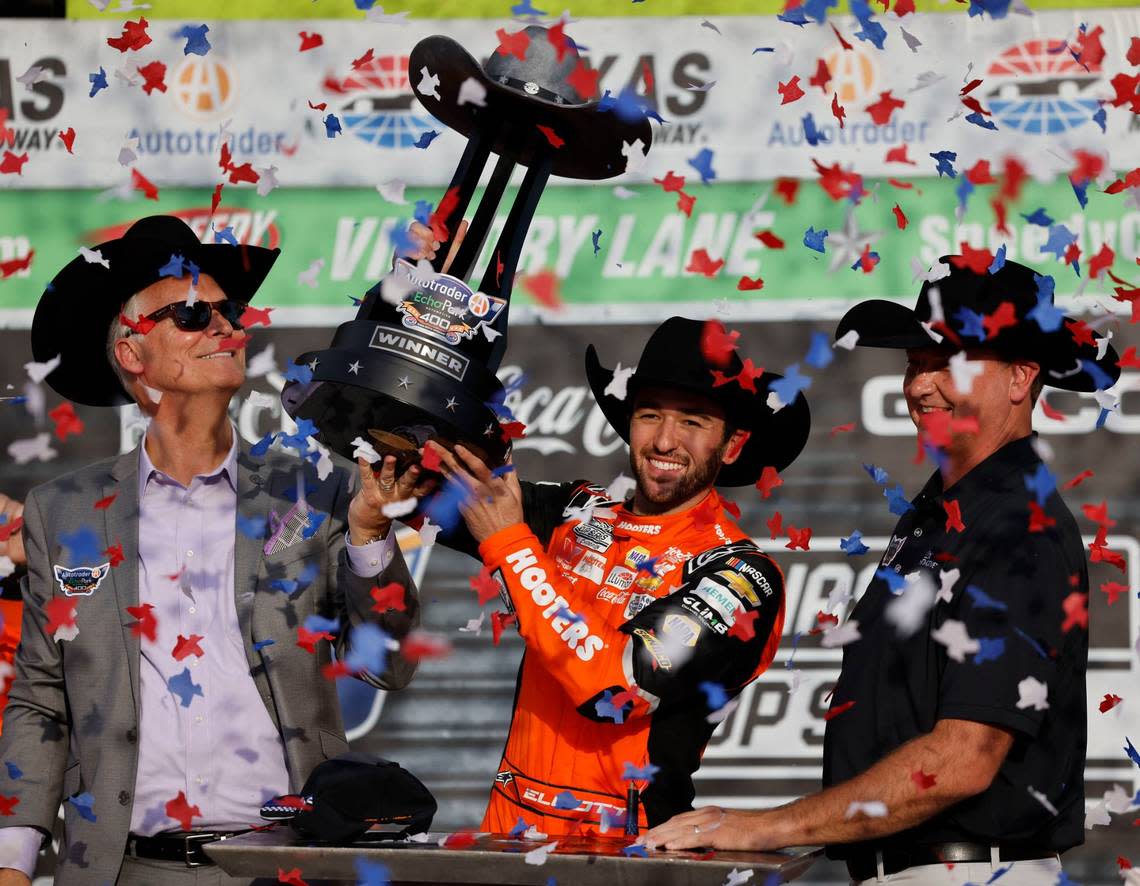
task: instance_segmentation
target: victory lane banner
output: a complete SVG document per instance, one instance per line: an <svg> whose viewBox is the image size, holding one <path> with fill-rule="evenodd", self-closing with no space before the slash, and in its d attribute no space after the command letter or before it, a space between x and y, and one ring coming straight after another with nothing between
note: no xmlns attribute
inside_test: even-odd
<svg viewBox="0 0 1140 886"><path fill-rule="evenodd" d="M1109 156L1120 165L1133 158L1140 119L1127 108L1100 104L1116 97L1112 77L1130 72L1128 35L1140 33L1140 17L1134 9L1062 11L970 17L960 5L956 14L919 13L881 16L881 47L856 37L863 25L848 16L832 16L825 25L781 22L773 15L723 17L704 25L700 18L582 18L567 27L598 79L598 95L632 90L658 117L647 165L636 148L624 180L645 182L670 170L709 181L748 181L816 174L813 160L868 176L941 175L931 154L953 153L955 170L1016 154L1036 177L1069 171L1077 148ZM3 188L130 187L136 173L157 185L211 187L220 180L220 148L227 143L233 162L290 187L374 186L393 179L421 185L444 185L466 141L426 113L414 90L459 90L428 72L408 70L409 49L421 38L442 32L483 58L497 50L497 29L515 33L521 25L505 19L408 20L380 25L347 21L156 21L144 29L145 9L128 21L115 17L76 21L31 21L0 30L0 109L7 110L14 156L28 159L0 180ZM1072 47L1088 39L1090 60L1077 62ZM57 133L75 130L70 151ZM969 114L965 98L981 108Z"/></svg>
<svg viewBox="0 0 1140 886"><path fill-rule="evenodd" d="M633 322L683 313L733 320L839 316L854 300L872 297L910 300L918 289L912 259L926 268L964 242L1030 265L1055 277L1058 297L1084 296L1073 309L1081 312L1097 304L1128 314L1129 305L1113 300L1115 284L1090 259L1126 279L1136 279L1140 244L1140 209L1118 196L1091 190L1083 213L1067 177L1044 184L1028 180L1007 213L1008 234L999 231L990 202L1000 184L979 186L965 201L966 210L959 220L960 183L947 178L865 179L868 196L857 204L833 200L817 180L805 180L792 193L769 184L685 183L685 190L696 198L688 214L678 209L678 195L653 184L627 187L620 198L612 187L548 186L528 233L512 301L511 323L526 323L539 309L544 322ZM210 190L162 189L157 200L113 201L90 191L9 191L0 200L0 263L31 259L27 267L0 281L0 325L27 329L37 300L53 273L85 247L116 236L143 214L172 213L184 218L204 238L282 248L282 254L258 298L277 324L330 326L353 318L353 301L391 269L394 231L405 229L415 213L440 198L440 188L408 188L400 205L384 200L375 189L276 189L261 197L250 187L227 187L212 217ZM1054 226L1064 224L1081 250L1080 275L1047 247ZM505 215L499 214L477 271L487 265ZM827 233L821 253L804 245L808 231Z"/></svg>

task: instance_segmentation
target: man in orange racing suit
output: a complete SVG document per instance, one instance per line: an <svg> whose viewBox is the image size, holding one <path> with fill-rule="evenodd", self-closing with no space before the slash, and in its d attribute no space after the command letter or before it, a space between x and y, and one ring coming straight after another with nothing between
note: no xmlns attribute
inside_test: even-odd
<svg viewBox="0 0 1140 886"><path fill-rule="evenodd" d="M709 717L768 667L777 649L785 615L782 572L735 523L713 485L751 485L768 465L780 470L790 464L805 444L811 420L802 393L776 412L767 406L770 383L780 378L743 362L720 327L674 316L652 333L623 399L612 395L614 373L601 367L592 345L586 355L588 380L607 419L629 445L636 490L627 502L609 500L605 489L585 483L521 484L513 470L491 472L471 451L458 446L454 455L437 446L445 475L468 484L472 492L460 510L471 538L456 532L446 543L470 551L472 541L517 619L526 647L517 684L512 723L481 829L504 834L524 822L551 836L623 821L629 780L641 787L639 827L652 826L692 806L692 776L716 724Z"/></svg>

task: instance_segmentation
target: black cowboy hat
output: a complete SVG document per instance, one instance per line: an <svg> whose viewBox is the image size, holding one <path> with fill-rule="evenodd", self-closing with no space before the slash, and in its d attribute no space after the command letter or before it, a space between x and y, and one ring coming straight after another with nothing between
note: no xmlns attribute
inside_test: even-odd
<svg viewBox="0 0 1140 886"><path fill-rule="evenodd" d="M262 807L261 817L271 821L289 821L294 829L304 837L332 843L348 843L360 838L373 824L395 824L403 829L390 837L397 838L427 831L437 810L436 800L429 790L418 778L395 762L360 752L350 752L321 762L312 771L299 794L274 798Z"/></svg>
<svg viewBox="0 0 1140 886"><path fill-rule="evenodd" d="M904 349L938 346L957 351L971 347L989 348L1006 357L1031 360L1040 364L1045 385L1072 391L1093 391L1112 386L1120 375L1119 358L1113 346L1105 345L1103 357L1097 357L1100 336L1054 307L1052 278L1038 274L1028 267L1009 260L995 272L975 273L955 256L942 256L939 261L950 266L948 276L923 283L914 310L887 300L866 300L849 309L834 333L837 341L853 331L858 333L857 344L868 347ZM1005 302L1013 308L993 332L985 328L984 318L993 318ZM940 304L942 321L932 320L934 302ZM928 332L928 328L942 337L940 341Z"/></svg>
<svg viewBox="0 0 1140 886"><path fill-rule="evenodd" d="M249 303L268 273L281 250L254 246L202 243L186 223L172 216L150 216L137 221L120 237L94 246L109 267L78 255L57 274L42 294L33 317L31 340L34 359L42 363L60 355L60 364L45 380L61 397L90 406L114 406L132 402L106 358L106 339L111 322L116 319L123 305L136 293L161 279L160 271L177 253L214 279L230 299Z"/></svg>
<svg viewBox="0 0 1140 886"><path fill-rule="evenodd" d="M483 66L455 40L439 35L426 38L415 45L409 57L409 74L417 84L423 68L439 78L438 97L416 90L415 96L433 116L469 138L489 117L498 121L494 153L509 156L528 166L536 156L552 154L554 175L591 180L610 178L625 171L622 145L639 139L647 152L652 138L648 121L642 114L629 121L614 109L601 110L599 103L580 93L569 81L580 60L578 48L569 37L559 50L549 38L548 28L533 24L522 31L528 39L524 60L495 50ZM471 78L486 88L485 106L458 102L460 86ZM554 150L538 126L548 127L565 143Z"/></svg>
<svg viewBox="0 0 1140 886"><path fill-rule="evenodd" d="M675 316L666 320L653 332L645 346L635 372L628 380L626 398L622 400L605 393L615 371L602 367L593 344L588 346L585 357L587 379L601 410L620 437L628 443L632 405L637 389L648 386L678 388L707 397L724 409L728 424L752 432L738 459L732 464L723 466L716 480L718 486L743 486L755 483L767 465L781 471L792 463L807 442L811 420L806 398L799 392L793 402L774 412L768 405L769 385L783 376L764 371L754 379L755 394L735 382L714 386L717 371L728 377L739 376L745 364L733 349L725 365L718 366L708 361L702 351L701 343L706 324L701 321Z"/></svg>

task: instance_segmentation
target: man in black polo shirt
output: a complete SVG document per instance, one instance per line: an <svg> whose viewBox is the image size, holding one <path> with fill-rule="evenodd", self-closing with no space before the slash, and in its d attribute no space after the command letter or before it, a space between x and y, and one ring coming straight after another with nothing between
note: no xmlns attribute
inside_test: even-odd
<svg viewBox="0 0 1140 886"><path fill-rule="evenodd" d="M855 882L985 883L1001 871L1001 885L1057 883L1061 869L1058 854L1083 841L1088 579L1080 532L1040 457L1030 423L1033 406L1043 385L1079 391L1104 390L1118 378L1117 354L1086 326L1053 307L1052 280L1014 262L975 274L961 257L950 256L946 277L923 285L915 311L887 301L862 302L847 313L837 329L837 339L857 332L859 345L907 350L904 396L921 441L939 468L897 524L875 577L849 616L860 637L847 645L825 736L823 790L777 809L745 812L708 807L678 816L647 834L643 841L668 848L762 849L825 842L830 857L844 859Z"/></svg>

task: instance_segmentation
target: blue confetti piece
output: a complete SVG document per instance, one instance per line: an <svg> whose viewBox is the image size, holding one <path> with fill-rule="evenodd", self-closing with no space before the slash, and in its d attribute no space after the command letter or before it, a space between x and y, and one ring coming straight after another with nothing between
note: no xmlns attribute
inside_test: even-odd
<svg viewBox="0 0 1140 886"><path fill-rule="evenodd" d="M954 313L954 319L960 336L974 338L982 342L986 337L986 333L983 314L962 306Z"/></svg>
<svg viewBox="0 0 1140 886"><path fill-rule="evenodd" d="M524 0L524 2L515 5L511 7L511 13L513 17L534 16L545 17L549 13L535 8L529 0Z"/></svg>
<svg viewBox="0 0 1140 886"><path fill-rule="evenodd" d="M883 486L889 481L889 475L886 470L873 464L868 464L864 463L863 468L874 481L877 484Z"/></svg>
<svg viewBox="0 0 1140 886"><path fill-rule="evenodd" d="M521 816L519 816L515 825L507 834L513 839L522 839L523 835L529 830L530 824Z"/></svg>
<svg viewBox="0 0 1140 886"><path fill-rule="evenodd" d="M564 810L575 810L581 805L581 801L573 795L571 791L565 790L557 795L554 799L553 804L554 808Z"/></svg>
<svg viewBox="0 0 1140 886"><path fill-rule="evenodd" d="M968 122L986 130L996 131L999 129L994 122L978 111L974 111L963 118Z"/></svg>
<svg viewBox="0 0 1140 886"><path fill-rule="evenodd" d="M814 147L820 144L828 144L828 139L818 129L812 114L809 111L802 119L802 123L805 139L808 144Z"/></svg>
<svg viewBox="0 0 1140 886"><path fill-rule="evenodd" d="M82 526L73 533L60 533L58 539L61 546L66 549L67 559L67 566L72 567L83 565L99 565L107 560L102 552L98 534L89 526Z"/></svg>
<svg viewBox="0 0 1140 886"><path fill-rule="evenodd" d="M801 6L806 16L819 24L823 24L827 17L827 10L836 8L838 4L837 0L806 0Z"/></svg>
<svg viewBox="0 0 1140 886"><path fill-rule="evenodd" d="M823 254L825 250L824 242L828 235L828 230L815 231L814 226L809 226L803 237L803 245L808 248Z"/></svg>
<svg viewBox="0 0 1140 886"><path fill-rule="evenodd" d="M755 54L760 52L771 53L775 51L775 47L758 47L753 49L752 54Z"/></svg>
<svg viewBox="0 0 1140 886"><path fill-rule="evenodd" d="M338 618L329 618L313 613L305 618L303 624L306 630L316 633L325 632L335 635L340 631L340 623Z"/></svg>
<svg viewBox="0 0 1140 886"><path fill-rule="evenodd" d="M1040 643L1019 628L1014 627L1014 631L1031 646L1040 658L1045 659L1049 657L1045 649L1040 644Z"/></svg>
<svg viewBox="0 0 1140 886"><path fill-rule="evenodd" d="M466 501L468 494L464 486L455 479L449 479L447 483L430 498L424 510L426 516L446 533L451 531L457 526L461 518L459 507Z"/></svg>
<svg viewBox="0 0 1140 886"><path fill-rule="evenodd" d="M1047 242L1039 249L1043 252L1054 254L1057 260L1063 260L1069 246L1077 240L1077 235L1071 231L1063 224L1058 224L1050 227Z"/></svg>
<svg viewBox="0 0 1140 886"><path fill-rule="evenodd" d="M311 539L317 532L320 527L327 517L327 513L311 511L308 518L308 522L302 533L302 539Z"/></svg>
<svg viewBox="0 0 1140 886"><path fill-rule="evenodd" d="M863 541L863 536L860 530L855 529L850 536L845 538L841 538L840 544L840 548L848 557L865 555L870 549Z"/></svg>
<svg viewBox="0 0 1140 886"><path fill-rule="evenodd" d="M634 843L624 847L623 848L621 853L627 857L635 857L648 858L647 849L644 845Z"/></svg>
<svg viewBox="0 0 1140 886"><path fill-rule="evenodd" d="M88 792L84 792L67 798L67 802L73 806L81 817L86 820L92 822L97 822L97 817L93 810L94 798L92 794Z"/></svg>
<svg viewBox="0 0 1140 886"><path fill-rule="evenodd" d="M186 25L174 34L176 39L183 39L187 41L183 49L184 55L194 54L201 56L206 56L212 47L206 36L209 30L208 25L202 24L197 26Z"/></svg>
<svg viewBox="0 0 1140 886"><path fill-rule="evenodd" d="M302 364L292 364L286 368L284 376L287 381L293 381L302 384L307 384L311 383L313 376L313 371L308 365Z"/></svg>
<svg viewBox="0 0 1140 886"><path fill-rule="evenodd" d="M294 434L279 433L279 440L283 446L294 449L303 453L309 449L308 438L318 433L315 423L308 419L300 418L296 420L297 430Z"/></svg>
<svg viewBox="0 0 1140 886"><path fill-rule="evenodd" d="M268 525L266 517L246 517L239 513L236 516L237 528L245 537L256 540L264 539Z"/></svg>
<svg viewBox="0 0 1140 886"><path fill-rule="evenodd" d="M886 32L882 25L874 21L870 5L866 0L851 0L850 7L850 12L859 22L862 27L861 31L855 33L856 38L871 43L879 50L883 50Z"/></svg>
<svg viewBox="0 0 1140 886"><path fill-rule="evenodd" d="M867 256L870 259L872 267L877 264L880 258L880 254L876 251L868 251ZM855 271L863 269L863 257L861 256L851 265L850 270Z"/></svg>
<svg viewBox="0 0 1140 886"><path fill-rule="evenodd" d="M1128 757L1140 767L1140 754L1133 745L1129 737L1126 735L1126 745L1124 749Z"/></svg>
<svg viewBox="0 0 1140 886"><path fill-rule="evenodd" d="M728 697L723 685L709 681L705 681L700 683L698 688L706 695L706 703L710 711L717 711L724 707L728 702Z"/></svg>
<svg viewBox="0 0 1140 886"><path fill-rule="evenodd" d="M349 647L344 659L346 665L355 672L364 671L374 675L382 674L386 670L389 651L388 645L391 636L378 625L371 622L364 622L352 628L349 637Z"/></svg>
<svg viewBox="0 0 1140 886"><path fill-rule="evenodd" d="M970 0L970 6L967 14L971 17L979 16L986 12L993 20L1004 19L1008 14L1011 0Z"/></svg>
<svg viewBox="0 0 1140 886"><path fill-rule="evenodd" d="M1109 410L1102 407L1095 423L1095 429L1099 430L1103 428L1107 419L1110 414Z"/></svg>
<svg viewBox="0 0 1140 886"><path fill-rule="evenodd" d="M274 579L269 582L269 587L274 590L281 592L287 595L291 595L296 592L299 586L298 580L294 579Z"/></svg>
<svg viewBox="0 0 1140 886"><path fill-rule="evenodd" d="M343 131L339 118L335 114L329 113L323 120L326 132L327 139L333 139Z"/></svg>
<svg viewBox="0 0 1140 886"><path fill-rule="evenodd" d="M390 878L389 869L382 863L369 860L361 856L355 856L354 861L354 868L356 875L356 886L390 886Z"/></svg>
<svg viewBox="0 0 1140 886"><path fill-rule="evenodd" d="M1093 382L1095 390L1105 390L1111 387L1114 383L1113 379L1097 365L1093 360L1081 359L1079 361L1082 371L1089 375Z"/></svg>
<svg viewBox="0 0 1140 886"><path fill-rule="evenodd" d="M880 579L886 583L891 594L897 596L905 589L906 581L904 576L896 572L892 569L884 567L879 567L875 573L875 578Z"/></svg>
<svg viewBox="0 0 1140 886"><path fill-rule="evenodd" d="M586 623L585 617L579 614L574 613L567 606L559 606L554 615L555 618L563 619L571 623Z"/></svg>
<svg viewBox="0 0 1140 886"><path fill-rule="evenodd" d="M235 247L240 246L232 227L227 225L220 230L214 229L213 239L215 244L225 243Z"/></svg>
<svg viewBox="0 0 1140 886"><path fill-rule="evenodd" d="M660 771L660 767L648 762L644 767L638 767L626 760L623 764L624 769L621 778L624 781L628 781L643 780L652 783L655 775Z"/></svg>
<svg viewBox="0 0 1140 886"><path fill-rule="evenodd" d="M354 4L357 9L362 11L366 11L372 8L377 0L354 0Z"/></svg>
<svg viewBox="0 0 1140 886"><path fill-rule="evenodd" d="M414 208L413 215L415 220L426 226L430 225L430 220L433 209L433 205L430 201L422 200L417 200Z"/></svg>
<svg viewBox="0 0 1140 886"><path fill-rule="evenodd" d="M967 209L969 198L975 190L973 183L968 178L964 177L959 180L955 190L958 199L959 209L963 214Z"/></svg>
<svg viewBox="0 0 1140 886"><path fill-rule="evenodd" d="M611 690L605 690L601 698L595 702L595 709L596 715L600 718L609 718L613 720L615 724L620 725L624 724L624 717L627 711L626 705L617 706L612 703L613 694Z"/></svg>
<svg viewBox="0 0 1140 886"><path fill-rule="evenodd" d="M421 134L419 138L414 144L413 146L420 149L425 149L441 134L434 130L430 130Z"/></svg>
<svg viewBox="0 0 1140 886"><path fill-rule="evenodd" d="M515 466L512 464L505 464L492 470L491 475L496 478L504 476L515 471Z"/></svg>
<svg viewBox="0 0 1140 886"><path fill-rule="evenodd" d="M944 150L936 153L930 153L929 156L936 161L936 169L939 177L946 175L951 178L955 178L957 173L952 164L957 157L956 152Z"/></svg>
<svg viewBox="0 0 1140 886"><path fill-rule="evenodd" d="M254 650L259 651L267 647L275 644L275 640L271 638L258 641L256 641L253 645Z"/></svg>
<svg viewBox="0 0 1140 886"><path fill-rule="evenodd" d="M1081 182L1071 181L1071 185L1078 202L1082 209L1086 208L1088 201L1087 193L1090 181L1086 180Z"/></svg>
<svg viewBox="0 0 1140 886"><path fill-rule="evenodd" d="M14 763L6 761L5 765L8 777L13 780L18 780L22 778L23 774L22 770Z"/></svg>
<svg viewBox="0 0 1140 886"><path fill-rule="evenodd" d="M1055 279L1050 275L1045 275L1034 273L1034 281L1036 285L1036 293L1039 299L1042 297L1052 300L1055 293Z"/></svg>
<svg viewBox="0 0 1140 886"><path fill-rule="evenodd" d="M306 563L299 575L297 580L299 588L305 588L315 580L319 574L320 570L320 566L318 562L314 560Z"/></svg>
<svg viewBox="0 0 1140 886"><path fill-rule="evenodd" d="M646 118L654 119L663 124L667 122L654 110L646 99L640 96L630 87L624 87L616 98L606 89L598 104L598 111L611 111L625 122L634 123Z"/></svg>
<svg viewBox="0 0 1140 886"><path fill-rule="evenodd" d="M799 363L788 366L784 371L784 377L771 382L768 390L775 392L782 403L789 405L793 403L801 391L810 388L813 379L799 372Z"/></svg>
<svg viewBox="0 0 1140 886"><path fill-rule="evenodd" d="M884 488L884 495L888 500L890 513L901 516L914 509L913 505L907 499L901 484L897 484L892 488Z"/></svg>
<svg viewBox="0 0 1140 886"><path fill-rule="evenodd" d="M1003 243L998 249L993 260L987 270L990 275L995 274L1003 268L1007 259L1007 245Z"/></svg>
<svg viewBox="0 0 1140 886"><path fill-rule="evenodd" d="M708 148L702 148L695 157L687 159L687 163L698 172L701 177L702 183L708 184L717 178L716 174L712 167L713 157L713 151Z"/></svg>
<svg viewBox="0 0 1140 886"><path fill-rule="evenodd" d="M1037 285L1036 306L1027 313L1027 317L1036 322L1043 332L1054 332L1061 328L1064 317L1064 311L1056 307L1053 301L1055 282L1053 277L1049 275L1042 275L1034 273L1034 278Z"/></svg>
<svg viewBox="0 0 1140 886"><path fill-rule="evenodd" d="M798 7L777 15L779 21L796 25L803 28L809 22L802 7Z"/></svg>
<svg viewBox="0 0 1140 886"><path fill-rule="evenodd" d="M178 697L182 707L189 707L195 696L204 697L202 686L192 681L189 667L185 667L181 673L170 678L167 682L169 690Z"/></svg>
<svg viewBox="0 0 1140 886"><path fill-rule="evenodd" d="M268 451L278 436L278 432L270 432L250 447L250 454L256 457L263 457Z"/></svg>
<svg viewBox="0 0 1140 886"><path fill-rule="evenodd" d="M591 232L591 236L593 249L593 253L595 256L599 254L600 250L600 239L603 232L601 228L599 230Z"/></svg>
<svg viewBox="0 0 1140 886"><path fill-rule="evenodd" d="M1054 886L1082 886L1079 882L1070 878L1066 872L1062 870L1059 875L1057 880Z"/></svg>
<svg viewBox="0 0 1140 886"><path fill-rule="evenodd" d="M1047 228L1051 227L1055 221L1042 206L1030 214L1021 213L1022 216L1029 224Z"/></svg>
<svg viewBox="0 0 1140 886"><path fill-rule="evenodd" d="M184 276L184 268L185 260L182 256L182 254L172 254L168 262L158 270L160 278L171 277L176 278L180 278Z"/></svg>
<svg viewBox="0 0 1140 886"><path fill-rule="evenodd" d="M89 94L89 98L93 98L99 91L108 88L108 83L105 70L102 66L97 73L88 74L89 81L92 85Z"/></svg>
<svg viewBox="0 0 1140 886"><path fill-rule="evenodd" d="M990 661L996 661L1005 653L1005 637L978 637L979 649L975 652L972 660L973 664L978 665Z"/></svg>
<svg viewBox="0 0 1140 886"><path fill-rule="evenodd" d="M965 592L971 599L974 608L981 609L993 609L999 611L1007 611L1008 607L1006 603L995 599L991 597L982 589L974 585L967 585Z"/></svg>
<svg viewBox="0 0 1140 886"><path fill-rule="evenodd" d="M1092 119L1101 130L1102 134L1106 134L1106 111L1103 105L1093 114Z"/></svg>
<svg viewBox="0 0 1140 886"><path fill-rule="evenodd" d="M812 333L808 354L805 358L806 363L816 369L823 370L834 361L834 352L830 343L830 336L826 333L816 331Z"/></svg>
<svg viewBox="0 0 1140 886"><path fill-rule="evenodd" d="M1024 475L1026 490L1034 493L1038 506L1043 507L1056 489L1056 479L1044 463L1040 463L1033 474Z"/></svg>
<svg viewBox="0 0 1140 886"><path fill-rule="evenodd" d="M12 406L15 405L21 405L26 403L28 398L24 395L11 396L13 397L0 398L0 404Z"/></svg>

